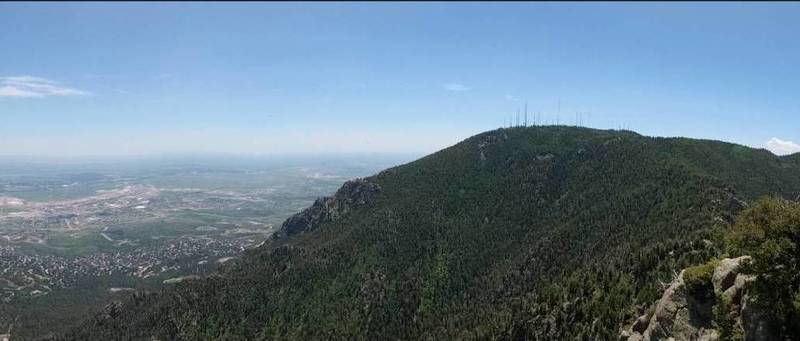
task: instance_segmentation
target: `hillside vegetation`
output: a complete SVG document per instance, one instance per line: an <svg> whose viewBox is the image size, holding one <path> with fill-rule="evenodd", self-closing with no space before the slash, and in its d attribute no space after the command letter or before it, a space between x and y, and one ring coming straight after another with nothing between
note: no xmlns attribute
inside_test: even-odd
<svg viewBox="0 0 800 341"><path fill-rule="evenodd" d="M620 333L620 340L637 341L670 339L679 340L719 340L723 341L758 340L800 340L800 242L800 202L776 198L765 197L756 201L738 215L734 226L725 233L728 252L723 259L712 259L706 263L685 269L672 281L660 300Z"/></svg>
<svg viewBox="0 0 800 341"><path fill-rule="evenodd" d="M800 202L795 202L777 199L762 199L743 213L726 239L731 255L753 255L754 262L743 268L744 273L754 276L753 295L766 310L770 312L771 317L765 325L770 329L777 331L778 337L800 339Z"/></svg>
<svg viewBox="0 0 800 341"><path fill-rule="evenodd" d="M767 151L728 143L680 138L652 138L625 131L609 131L558 126L500 129L483 133L426 157L345 186L332 198L318 200L313 207L288 220L275 238L210 278L183 282L168 290L134 294L130 299L109 307L62 337L68 339L158 338L163 339L270 339L277 338L420 339L513 338L544 339L616 339L622 326L641 314L655 300L680 269L704 263L724 252L723 236L738 212L759 196L795 198L800 194L800 164L797 157L777 157Z"/></svg>

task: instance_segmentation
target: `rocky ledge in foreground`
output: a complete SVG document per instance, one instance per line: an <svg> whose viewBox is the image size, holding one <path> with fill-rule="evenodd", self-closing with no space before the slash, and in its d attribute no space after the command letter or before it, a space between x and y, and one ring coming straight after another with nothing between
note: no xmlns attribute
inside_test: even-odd
<svg viewBox="0 0 800 341"><path fill-rule="evenodd" d="M778 340L779 331L774 330L773 318L769 308L761 306L753 296L748 294L748 288L755 281L755 277L740 273L742 267L753 260L748 255L736 258L728 258L683 270L665 291L661 299L646 313L638 318L630 328L621 332L620 340L635 341L662 340L701 340L708 341L733 339L756 340Z"/></svg>

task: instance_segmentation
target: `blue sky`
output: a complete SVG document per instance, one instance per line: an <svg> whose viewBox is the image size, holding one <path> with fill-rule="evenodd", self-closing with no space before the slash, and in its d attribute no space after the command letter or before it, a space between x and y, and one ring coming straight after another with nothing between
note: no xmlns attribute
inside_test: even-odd
<svg viewBox="0 0 800 341"><path fill-rule="evenodd" d="M800 134L800 3L648 3L431 3L291 4L287 3L57 4L2 3L0 11L0 155L120 155L182 152L279 153L403 152L429 153L475 134L498 127L527 101L530 112L540 111L546 120L555 120L560 103L560 122L575 123L575 112L585 112L584 125L601 128L627 127L645 135L693 137L724 140L760 147L786 153L799 150Z"/></svg>

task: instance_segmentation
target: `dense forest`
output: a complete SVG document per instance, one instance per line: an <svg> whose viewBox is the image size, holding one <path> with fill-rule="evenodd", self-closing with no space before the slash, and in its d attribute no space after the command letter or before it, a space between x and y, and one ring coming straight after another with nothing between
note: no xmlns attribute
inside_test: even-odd
<svg viewBox="0 0 800 341"><path fill-rule="evenodd" d="M731 252L729 235L738 213L762 196L796 199L800 194L800 156L778 157L767 151L718 141L647 137L631 132L557 126L498 129L480 134L431 155L362 180L349 182L333 197L320 199L311 207L286 221L280 234L213 275L159 291L135 293L122 302L112 304L60 338L85 340L132 339L325 339L332 338L361 339L616 339L621 329L654 302L679 270ZM739 242L736 251L750 246Z"/></svg>

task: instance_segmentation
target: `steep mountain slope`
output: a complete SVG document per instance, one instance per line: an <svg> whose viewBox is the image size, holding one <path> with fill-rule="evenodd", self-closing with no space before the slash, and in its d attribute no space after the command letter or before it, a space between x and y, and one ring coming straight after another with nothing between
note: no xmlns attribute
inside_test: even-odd
<svg viewBox="0 0 800 341"><path fill-rule="evenodd" d="M610 339L659 297L676 270L705 261L721 252L721 231L729 227L735 213L757 196L774 195L793 198L800 195L800 164L793 159L729 143L678 138L652 138L625 131L606 131L561 126L501 129L483 133L424 158L342 186L334 197L319 200L310 208L287 221L275 238L214 277L182 283L164 292L138 293L124 303L113 306L62 337L68 339L151 338L172 339L309 338L457 338L500 337Z"/></svg>
<svg viewBox="0 0 800 341"><path fill-rule="evenodd" d="M784 155L784 159L789 162L793 162L796 165L800 165L800 153L797 153L785 156Z"/></svg>

